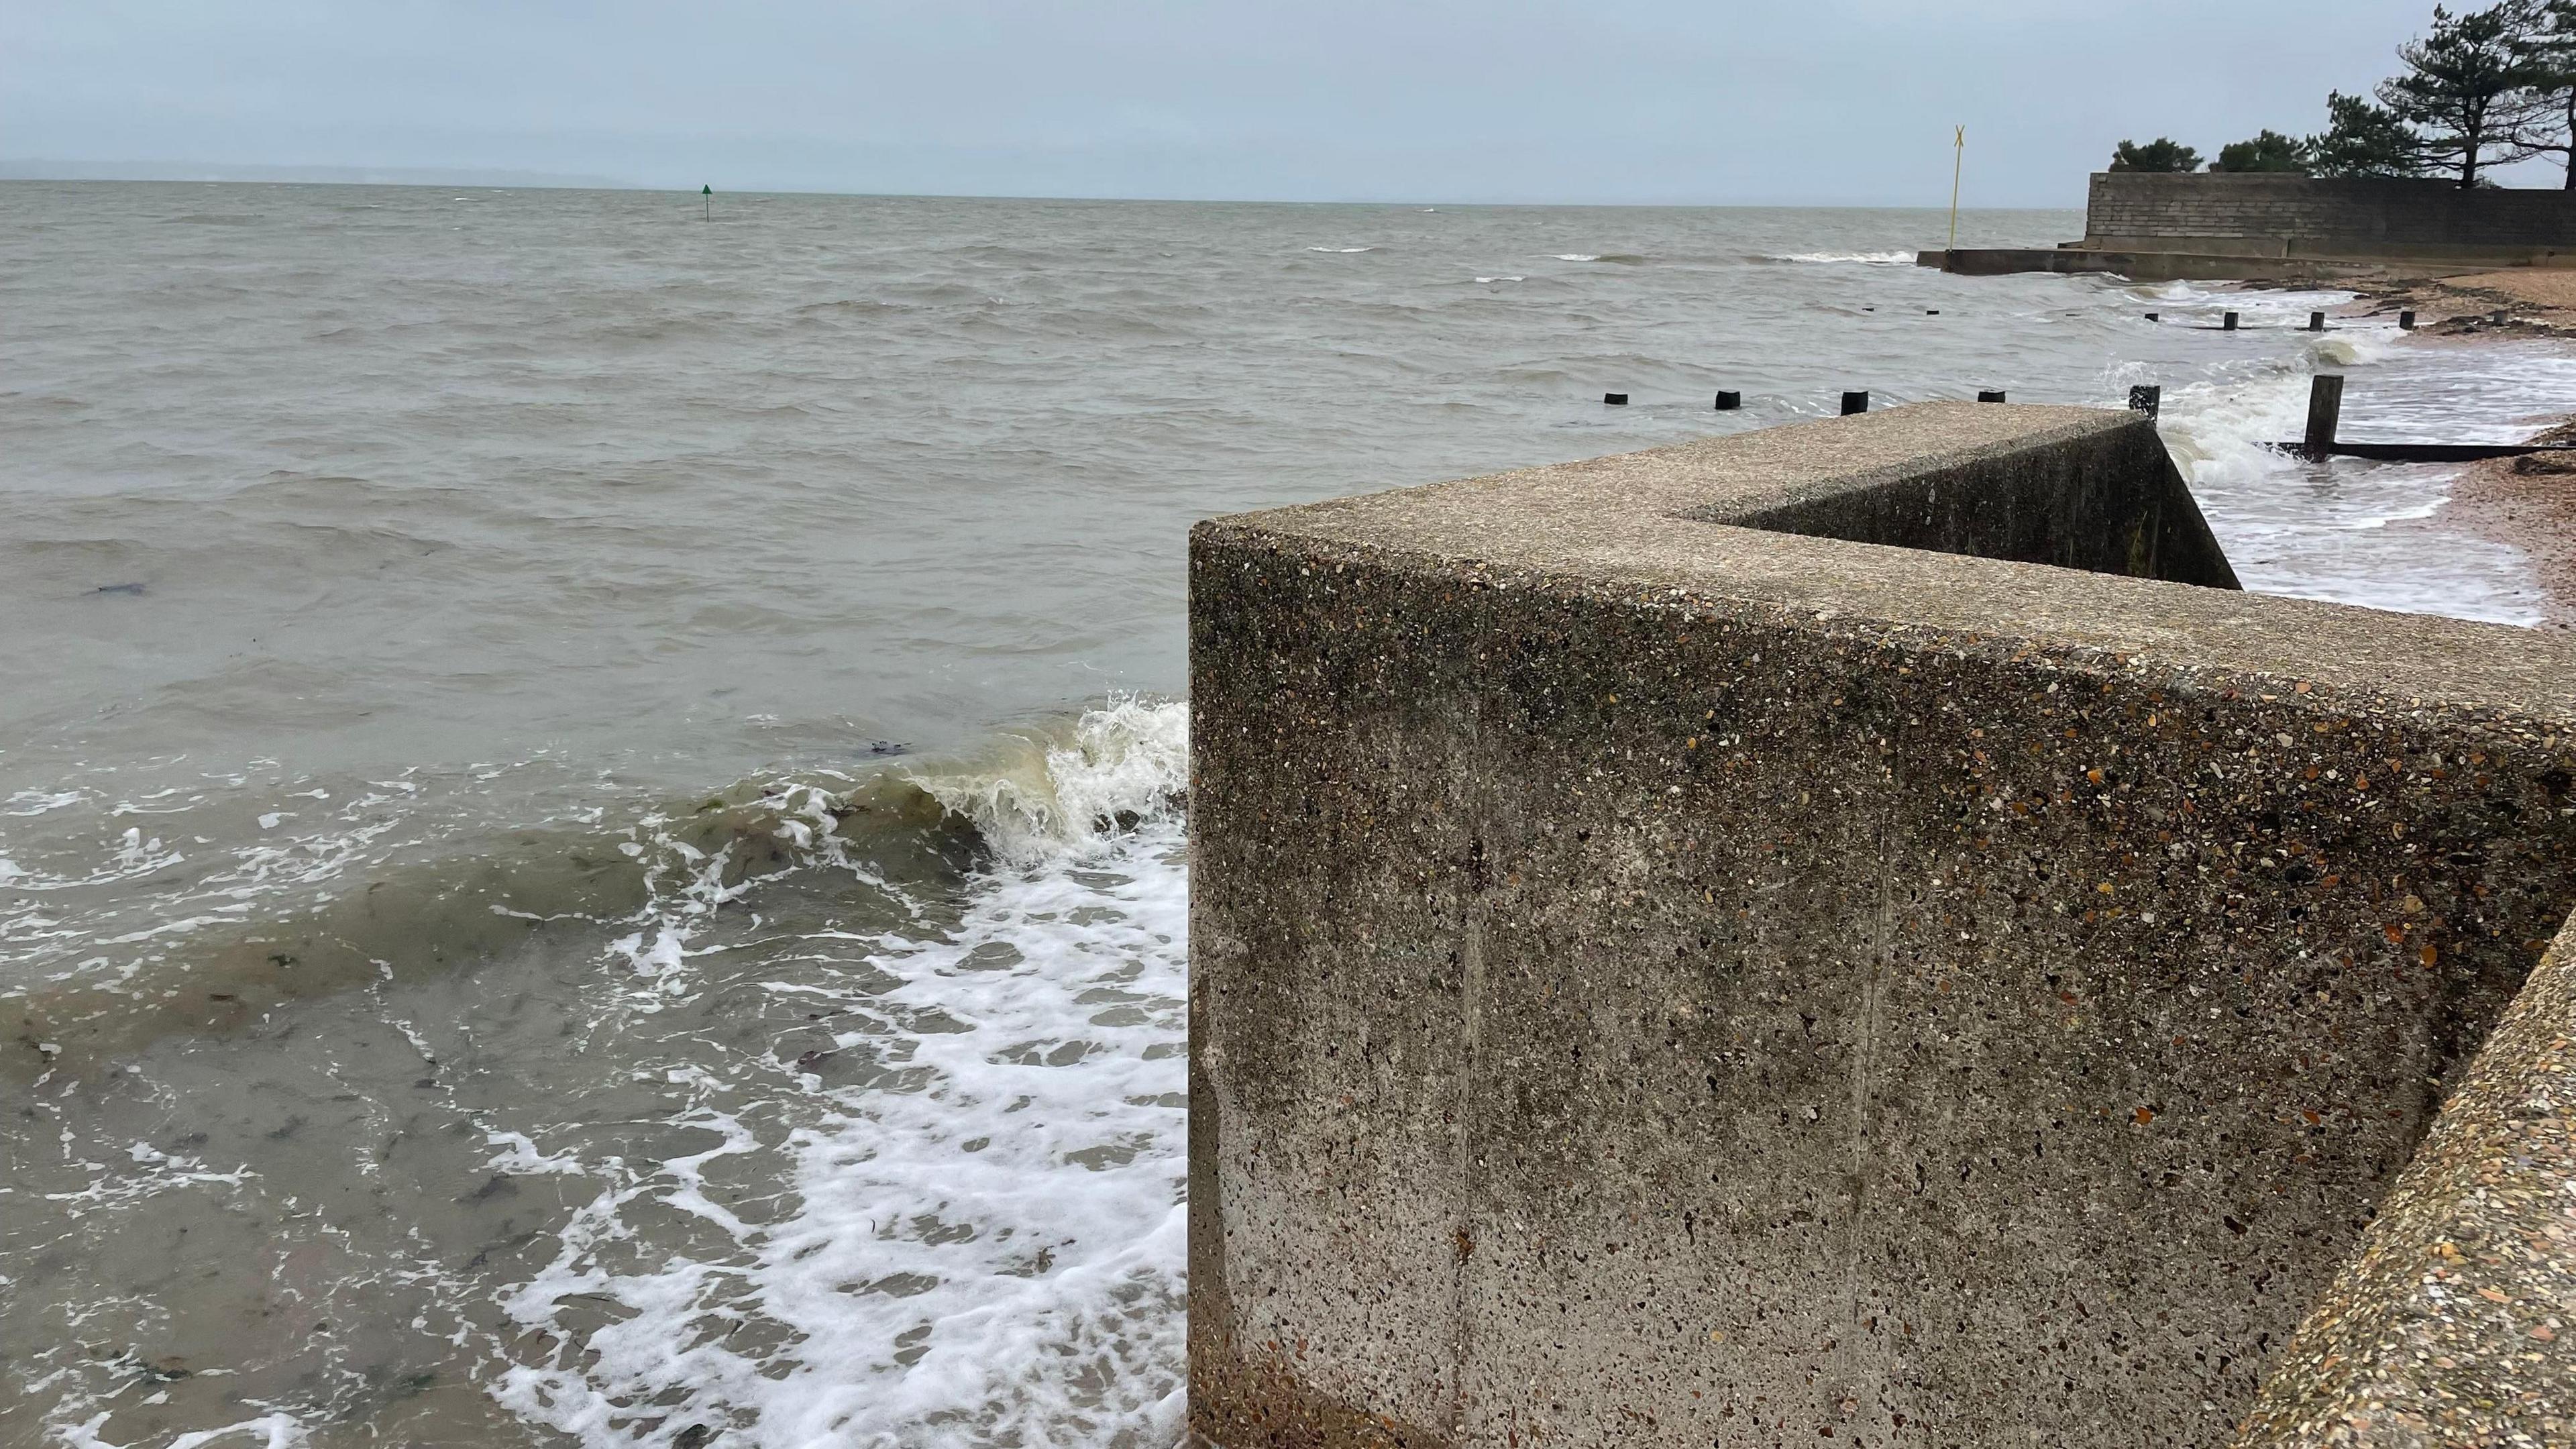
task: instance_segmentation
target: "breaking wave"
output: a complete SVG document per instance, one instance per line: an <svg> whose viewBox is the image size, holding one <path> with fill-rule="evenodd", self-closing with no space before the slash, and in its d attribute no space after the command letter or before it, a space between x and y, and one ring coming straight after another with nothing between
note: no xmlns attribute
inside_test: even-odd
<svg viewBox="0 0 2576 1449"><path fill-rule="evenodd" d="M1857 264L1883 266L1913 266L1917 259L1916 253L1909 251L1828 251L1784 254L1766 254L1761 260L1784 263L1827 264Z"/></svg>
<svg viewBox="0 0 2576 1449"><path fill-rule="evenodd" d="M1179 859L1187 751L1185 706L1124 701L1085 714L1068 729L1021 735L983 761L913 776L953 817L972 821L995 855L953 929L879 960L900 982L866 1002L878 1017L928 1016L955 1027L907 1033L897 1054L879 1032L846 1030L827 1049L901 1057L903 1086L821 1088L829 1109L783 1145L797 1208L777 1223L749 1223L705 1200L695 1163L607 1183L564 1232L556 1258L504 1302L517 1326L558 1338L554 1354L504 1370L492 1392L515 1412L604 1448L627 1444L646 1404L689 1403L642 1437L668 1443L697 1423L752 1445L1164 1444L1179 1433L1186 1113L1181 1056L1186 975L1186 873ZM630 1223L656 1200L684 1202L714 1224L723 1251L633 1265ZM696 1329L713 1298L733 1324L755 1319L788 1332L795 1348ZM723 1138L706 1158L761 1150L741 1120L713 1110L700 1120ZM588 1335L561 1333L604 1301L630 1316ZM669 953L688 952L685 910Z"/></svg>
<svg viewBox="0 0 2576 1449"><path fill-rule="evenodd" d="M548 931L589 929L729 900L760 879L819 864L860 866L891 879L921 879L1108 848L1104 842L1178 806L1186 778L1186 705L1119 699L1066 721L1006 732L967 756L863 777L793 776L743 782L708 796L653 808L621 830L522 830L468 852L408 862L347 888L346 871L394 822L381 818L298 848L256 846L202 882L192 909L168 910L148 929L89 940L84 959L9 985L0 995L0 1067L41 1073L114 1057L172 1032L224 1032L288 1001L486 958ZM0 882L41 905L48 894L113 885L165 872L185 858L179 844L138 826L77 875L37 873L0 857ZM313 907L266 920L240 918L259 902L294 898L299 883L324 891ZM79 801L76 792L13 797L11 814L31 815ZM270 811L258 823L273 828L289 811ZM0 927L31 924L0 912Z"/></svg>
<svg viewBox="0 0 2576 1449"><path fill-rule="evenodd" d="M418 1137L484 1186L457 1201L509 1213L512 1252L437 1251L416 1225L358 1223L332 1240L333 1280L378 1296L377 1311L480 1354L472 1393L493 1411L589 1445L1124 1446L1161 1448L1178 1434L1182 1404L1185 1146L1187 706L1117 698L1072 718L1009 732L969 755L847 782L769 781L649 814L624 830L528 852L503 873L449 878L443 912L415 916L413 956L450 962L485 948L480 919L532 915L520 868L579 854L600 873L550 906L580 908L591 965L571 964L562 1049L619 1061L665 1105L631 1130L601 1133L574 1102L483 1103L460 1131ZM137 1141L130 1161L50 1164L14 1184L53 1199L75 1241L124 1242L135 1214L202 1213L204 1235L278 1207L270 1184L291 1176L255 1155L217 1172L218 1156L316 1150L319 1127L301 1117L234 1148L196 1138L187 1159ZM365 1373L329 1371L327 1334L210 1377L165 1360L163 1401L197 1392L196 1436L298 1444L372 1393ZM101 1359L67 1330L96 1307L33 1294L11 1313L54 1440L96 1449L161 1442L148 1411L124 1396L148 1351ZM401 1077L466 1071L441 1033L477 1027L392 1008L403 988L380 979L311 1005L372 1000L408 1042L373 1089L335 1052L334 1077L362 1097L398 1097ZM725 1048L747 1019L780 1022L777 1047ZM505 977L467 995L467 1016L524 989ZM405 953L393 934L365 949Z"/></svg>
<svg viewBox="0 0 2576 1449"><path fill-rule="evenodd" d="M2160 424L2169 450L2249 589L2529 626L2543 618L2526 563L2514 548L2473 536L2445 536L2436 548L2406 541L2403 527L2438 515L2460 473L2458 465L2306 461L2289 449L2304 433L2312 377L2323 371L2348 375L2342 436L2421 441L2519 441L2562 412L2576 365L2563 357L2497 346L2458 349L2412 345L2387 320L2340 317L2333 331L2303 338L2292 351L2220 364L2195 382L2167 389ZM2335 314L2353 299L2349 293L2219 291L2176 282L2141 293L2163 305L2165 324L2216 326L2224 310L2236 310L2247 328L2302 332L2312 311ZM2143 369L2133 369L2108 381L2148 381Z"/></svg>

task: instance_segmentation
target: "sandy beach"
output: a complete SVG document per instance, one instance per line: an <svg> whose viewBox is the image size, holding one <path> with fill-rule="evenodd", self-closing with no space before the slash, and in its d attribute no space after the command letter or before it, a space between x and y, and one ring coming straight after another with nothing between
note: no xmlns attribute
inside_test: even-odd
<svg viewBox="0 0 2576 1449"><path fill-rule="evenodd" d="M2576 269L2524 268L2444 277L2396 276L2356 284L2375 312L2417 311L2420 328L2436 335L2474 335L2493 332L2576 336ZM2506 309L2509 318L2501 325L2490 320L2495 310Z"/></svg>
<svg viewBox="0 0 2576 1449"><path fill-rule="evenodd" d="M2545 627L2576 628L2576 453L2492 460L2468 466L2456 484L2446 509L2459 522L2485 537L2517 547L2529 556L2546 594L2550 617ZM2551 428L2534 441L2576 444L2576 418Z"/></svg>

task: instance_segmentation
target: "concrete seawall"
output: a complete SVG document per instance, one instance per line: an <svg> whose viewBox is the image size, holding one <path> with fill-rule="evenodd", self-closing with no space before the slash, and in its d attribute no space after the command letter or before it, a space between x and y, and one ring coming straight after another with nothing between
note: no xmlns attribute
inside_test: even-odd
<svg viewBox="0 0 2576 1449"><path fill-rule="evenodd" d="M2557 187L2463 189L2450 182L2432 179L2360 178L2325 179L2286 174L2170 174L2103 171L2089 179L2086 246L2180 251L2250 249L2273 256L2319 247L2438 255L2442 249L2576 253L2576 194Z"/></svg>
<svg viewBox="0 0 2576 1449"><path fill-rule="evenodd" d="M2241 593L2144 418L2074 409L1937 404L1208 523L1193 533L1192 1424L1221 1444L2225 1444L2276 1362L2352 1363L2347 1325L2406 1317L2354 1256L2376 1209L2576 898L2576 644L2549 635ZM2317 1370L2266 1393L2256 1442L2297 1442L2387 1381ZM2461 1191L2439 1176L2421 1189L2437 1219ZM2458 1156L2481 1163L2496 1136L2468 1130Z"/></svg>
<svg viewBox="0 0 2576 1449"><path fill-rule="evenodd" d="M2054 248L1928 250L1917 253L1917 264L1966 276L1994 276L2036 272L2067 274L2111 274L2142 282L2189 280L2240 280L2325 286L2382 268L2384 261L2347 261L2147 250L2109 250L2067 246ZM2462 272L2528 264L2528 256L2461 259L2446 265L2425 264L2432 272Z"/></svg>
<svg viewBox="0 0 2576 1449"><path fill-rule="evenodd" d="M2085 238L2048 249L1964 249L1920 252L1918 263L1970 276L2026 272L2109 272L2139 280L2228 279L2321 283L2381 268L2434 276L2521 266L2576 266L2576 193L2556 188L2468 190L2435 179L2317 178L2285 174L2171 174L2107 172L2091 176Z"/></svg>

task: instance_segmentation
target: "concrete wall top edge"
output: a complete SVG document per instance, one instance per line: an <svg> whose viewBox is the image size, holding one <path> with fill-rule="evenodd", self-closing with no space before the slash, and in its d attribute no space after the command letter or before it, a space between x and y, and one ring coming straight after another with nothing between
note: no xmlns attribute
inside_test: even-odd
<svg viewBox="0 0 2576 1449"><path fill-rule="evenodd" d="M1563 510L1598 513L1604 490L1614 490L1624 510L1725 521L1830 492L1865 488L1895 475L2152 425L2138 414L2072 406L1930 402L1881 411L1722 435L1669 446L1519 469L1233 516L1218 521L1316 537L1438 532L1445 539L1464 510L1469 528L1491 534L1511 529L1525 517L1537 532L1552 528ZM1504 493L1517 517L1504 518L1490 511Z"/></svg>
<svg viewBox="0 0 2576 1449"><path fill-rule="evenodd" d="M2165 668L2215 687L2288 692L2301 682L2375 700L2378 707L2490 712L2554 733L2576 723L2576 640L2558 633L1716 523L1969 463L2129 434L2152 437L2152 424L2134 414L2082 408L1934 403L1714 438L1676 446L1210 520L1193 531L1194 550L1263 548L1337 564L1453 574L1472 586L1528 588L1593 599L1621 597L1641 606L1755 614L1926 647L2042 652L2076 667Z"/></svg>

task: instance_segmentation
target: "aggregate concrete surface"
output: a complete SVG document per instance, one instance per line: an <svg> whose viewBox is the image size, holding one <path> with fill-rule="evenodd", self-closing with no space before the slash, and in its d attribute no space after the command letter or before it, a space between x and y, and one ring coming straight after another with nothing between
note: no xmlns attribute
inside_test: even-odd
<svg viewBox="0 0 2576 1449"><path fill-rule="evenodd" d="M2366 1230L2382 1199L2576 898L2576 639L2239 592L2144 418L2078 409L1936 404L1207 523L1192 535L1193 856L1191 1373L1193 1427L1232 1449L1264 1444L2224 1444ZM2563 1413L2564 1375L2535 1379L2515 1360L2519 1401ZM2359 1324L2389 1289L2354 1280L2338 1318Z"/></svg>

